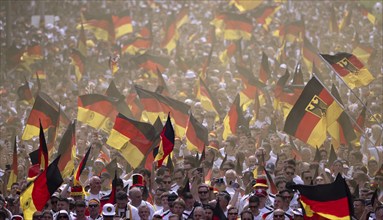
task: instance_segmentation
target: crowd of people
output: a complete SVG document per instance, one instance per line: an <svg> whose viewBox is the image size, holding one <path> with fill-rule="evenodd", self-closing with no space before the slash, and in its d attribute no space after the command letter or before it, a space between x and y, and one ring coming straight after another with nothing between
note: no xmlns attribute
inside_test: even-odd
<svg viewBox="0 0 383 220"><path fill-rule="evenodd" d="M320 160L314 160L317 149L283 132L284 120L283 112L268 101L261 106L255 120L250 120L255 113L251 104L243 113L249 121L249 128L238 128L238 133L223 140L222 135L224 127L222 120L217 120L214 112L206 111L196 97L195 84L199 80L198 75L210 51L211 42L208 38L212 26L211 22L218 11L238 12L237 8L225 1L146 1L142 0L120 1L65 1L10 1L1 5L0 30L2 52L0 91L1 100L0 111L0 219L18 220L27 219L66 219L70 220L133 219L195 219L213 220L213 215L220 219L303 219L305 214L297 191L292 190L290 186L295 184L316 185L332 183L338 174L345 178L353 197L353 219L383 219L383 156L382 137L383 92L382 85L383 74L382 57L382 2L336 1L329 4L319 1L276 1L262 3L280 5L280 9L273 16L267 30L256 22L251 10L246 15L253 20L252 41L242 40L241 60L258 76L262 54L266 52L272 73L265 89L273 102L273 90L278 79L288 70L293 71L297 64L301 62L305 83L309 80L312 71L302 63L302 40L287 42L284 48L285 57L282 64L278 56L281 50L280 39L271 34L281 25L288 21L303 19L305 24L304 35L323 53L352 52L355 45L356 35L359 42L373 49L367 67L375 78L369 85L351 90L323 63L321 76L324 84L328 89L334 83L338 88L346 111L354 122L366 104L368 110L365 118L364 131L357 144L340 145L336 150L337 159L329 160L332 140L330 136L319 149ZM34 71L42 66L47 79L40 79L41 83L39 90L47 94L58 103L71 120L77 118L77 99L79 95L96 93L104 95L112 78L123 95L129 95L135 84L153 91L157 86L157 79L146 77L144 70L133 63L130 55L121 56L119 61L120 69L114 76L108 65L109 57L115 53L115 49L132 39L135 33L146 24L152 21L153 43L150 53L167 56L172 60L163 74L171 97L190 105L192 114L209 130L209 143L201 160L201 153L188 149L184 137L176 137L172 155L173 167L133 168L118 151L105 143L109 135L79 121L76 130L76 165L91 145L91 151L87 164L80 177L81 185L76 185L73 176L66 176L63 184L50 198L43 210L38 210L31 216L24 216L20 196L29 184L28 170L31 165L29 154L39 146L39 138L26 141L20 140L32 106L18 100L17 90L27 79L34 94L38 90ZM81 12L116 14L123 11L129 11L134 31L112 43L98 40L91 31L86 31L87 47L86 72L80 81L76 79L70 59L70 51L78 45L79 30L75 28L81 22ZM219 54L225 50L231 41L217 38L206 74L208 87L222 106L221 112L226 115L236 95L245 86L236 73L236 57L231 58L226 65L220 61ZM180 11L184 7L188 8L188 22L180 27L177 54L174 50L169 54L160 44L166 19L171 13ZM12 66L9 57L13 51L37 44L42 45L44 60L30 66L31 72L19 66ZM337 32L329 31L330 7L335 9L338 21L342 20L344 12L352 13L350 24ZM14 135L18 136L18 180L7 188L12 161ZM32 15L53 15L53 21L46 20L44 26L31 22ZM368 8L377 19L373 25L360 10L361 6ZM188 65L187 72L177 66L176 56L181 56ZM117 176L106 167L114 158L117 162ZM115 189L115 203L106 203L112 191L112 184ZM57 140L56 146L65 131L61 127ZM217 210L221 210L224 216L218 217ZM271 175L271 179L267 178L265 172Z"/></svg>

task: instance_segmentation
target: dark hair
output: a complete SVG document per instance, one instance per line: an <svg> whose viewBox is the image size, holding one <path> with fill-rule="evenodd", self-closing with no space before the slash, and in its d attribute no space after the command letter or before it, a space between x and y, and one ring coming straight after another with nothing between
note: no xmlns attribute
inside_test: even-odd
<svg viewBox="0 0 383 220"><path fill-rule="evenodd" d="M84 200L79 200L75 202L75 207L86 207L86 204Z"/></svg>
<svg viewBox="0 0 383 220"><path fill-rule="evenodd" d="M259 197L254 195L249 198L249 203L259 203L260 201Z"/></svg>
<svg viewBox="0 0 383 220"><path fill-rule="evenodd" d="M117 200L121 200L128 199L128 197L125 191L121 190L116 193L116 198Z"/></svg>
<svg viewBox="0 0 383 220"><path fill-rule="evenodd" d="M243 219L243 215L246 214L250 214L251 215L251 219L255 218L254 217L251 211L247 210L245 210L241 212L240 215L241 219Z"/></svg>

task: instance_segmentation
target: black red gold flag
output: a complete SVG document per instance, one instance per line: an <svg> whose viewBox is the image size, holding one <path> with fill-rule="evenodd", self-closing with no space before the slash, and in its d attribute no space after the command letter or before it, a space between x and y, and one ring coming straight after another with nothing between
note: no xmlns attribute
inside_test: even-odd
<svg viewBox="0 0 383 220"><path fill-rule="evenodd" d="M74 170L74 161L73 161L76 156L76 152L75 127L75 121L74 121L70 124L69 124L61 139L57 152L57 155L61 156L60 157L60 159L58 163L58 167L61 173L64 178L67 177L71 176Z"/></svg>
<svg viewBox="0 0 383 220"><path fill-rule="evenodd" d="M259 76L259 80L265 84L266 84L268 80L269 80L271 76L271 72L268 60L268 56L263 52L262 53L262 57L260 69Z"/></svg>
<svg viewBox="0 0 383 220"><path fill-rule="evenodd" d="M117 40L126 35L133 32L132 20L129 14L129 12L125 11L123 11L116 15L112 15L112 19L114 30L114 39Z"/></svg>
<svg viewBox="0 0 383 220"><path fill-rule="evenodd" d="M85 73L85 58L82 53L78 50L76 49L72 49L71 57L70 55L72 65L74 66L75 72L76 77L77 81L80 81Z"/></svg>
<svg viewBox="0 0 383 220"><path fill-rule="evenodd" d="M165 158L170 155L170 154L173 150L174 146L174 142L175 136L173 127L170 119L170 115L168 115L168 118L166 122L160 135L160 143L157 155L156 154L155 160L157 163L157 167L163 166L162 165L162 164Z"/></svg>
<svg viewBox="0 0 383 220"><path fill-rule="evenodd" d="M215 112L217 117L216 116L216 120L219 120L221 115L221 109L222 109L221 105L217 99L216 98L210 91L209 89L201 78L200 77L197 89L197 96L196 98L200 101L203 108L207 111L211 112Z"/></svg>
<svg viewBox="0 0 383 220"><path fill-rule="evenodd" d="M239 0L231 0L230 3L230 5L234 5L240 12L244 12L257 8L258 6L261 7L260 5L263 3L263 0L257 1Z"/></svg>
<svg viewBox="0 0 383 220"><path fill-rule="evenodd" d="M339 174L338 175L333 183L310 186L312 185L291 185L291 188L300 191L300 200L303 207L305 211L305 218L317 219L321 218L330 219L336 219L345 220L351 219L351 216L353 216L353 211L352 198L347 184L344 178Z"/></svg>
<svg viewBox="0 0 383 220"><path fill-rule="evenodd" d="M303 39L303 43L302 52L303 60L308 70L309 69L313 69L313 66L320 67L322 60L320 56L319 57L319 52L317 48L305 37Z"/></svg>
<svg viewBox="0 0 383 220"><path fill-rule="evenodd" d="M312 146L321 146L325 140L327 136L326 132L328 127L337 121L343 110L341 106L336 101L327 89L321 84L317 78L313 77L306 85L300 96L287 116L285 123L284 130L287 134L291 135Z"/></svg>
<svg viewBox="0 0 383 220"><path fill-rule="evenodd" d="M179 37L179 32L178 34L177 27L176 18L174 13L171 14L171 15L167 17L167 19L166 23L164 27L164 31L165 35L164 38L161 43L161 48L166 48L169 55L172 51L172 50L176 48L177 41Z"/></svg>
<svg viewBox="0 0 383 220"><path fill-rule="evenodd" d="M146 71L151 73L154 75L156 74L157 68L161 71L159 72L164 72L167 67L168 67L170 60L168 57L152 55L148 53L146 53L133 58L132 57L133 62L138 66Z"/></svg>
<svg viewBox="0 0 383 220"><path fill-rule="evenodd" d="M20 204L22 208L23 215L25 219L32 219L32 215L37 211L42 211L53 193L60 187L63 182L63 179L58 168L58 162L60 159L60 155L31 183L21 195L20 200Z"/></svg>
<svg viewBox="0 0 383 220"><path fill-rule="evenodd" d="M135 55L144 53L151 48L152 44L152 40L151 38L137 37L126 42L122 47L121 51L122 55L126 54L127 53L131 55Z"/></svg>
<svg viewBox="0 0 383 220"><path fill-rule="evenodd" d="M224 39L229 40L238 40L242 39L246 40L250 40L250 39L252 35L253 28L252 21L243 14L227 13L225 13L223 22L224 24L223 32L224 36L223 35Z"/></svg>
<svg viewBox="0 0 383 220"><path fill-rule="evenodd" d="M267 31L269 30L269 26L272 20L272 16L281 8L281 6L271 5L262 5L256 9L252 15L253 15L256 20L258 24L261 24L263 28Z"/></svg>
<svg viewBox="0 0 383 220"><path fill-rule="evenodd" d="M49 161L48 149L44 134L44 131L41 122L40 123L39 141L38 156L38 163L40 164L41 168L45 170L48 167Z"/></svg>
<svg viewBox="0 0 383 220"><path fill-rule="evenodd" d="M335 71L343 80L347 84L350 89L358 88L364 86L366 86L375 79L374 77L360 60L354 55L349 53L342 52L334 55L321 54L324 60L331 65L331 66Z"/></svg>
<svg viewBox="0 0 383 220"><path fill-rule="evenodd" d="M121 154L134 169L139 166L144 158L148 153L153 143L153 141L156 136L156 132L154 127L150 124L134 120L119 114L116 118L114 126L111 132L107 141L108 145L118 150Z"/></svg>
<svg viewBox="0 0 383 220"><path fill-rule="evenodd" d="M17 158L18 156L17 147L16 136L15 136L13 152L12 161L11 171L10 172L7 185L7 190L11 190L12 185L13 183L17 183L18 173L18 162Z"/></svg>
<svg viewBox="0 0 383 220"><path fill-rule="evenodd" d="M86 164L90 154L91 148L90 146L80 162L75 172L74 173L74 182L73 182L75 186L80 185L81 185L80 178L82 172L85 168Z"/></svg>
<svg viewBox="0 0 383 220"><path fill-rule="evenodd" d="M207 128L200 123L191 113L189 118L188 125L186 131L186 144L188 149L191 150L197 150L201 153L203 151L204 147L208 145L208 132Z"/></svg>
<svg viewBox="0 0 383 220"><path fill-rule="evenodd" d="M29 86L29 82L25 79L25 83L17 89L18 99L20 101L25 101L30 104L32 104L34 100L31 90Z"/></svg>
<svg viewBox="0 0 383 220"><path fill-rule="evenodd" d="M230 108L230 109L227 114L223 121L224 127L222 137L225 141L230 135L236 135L239 127L243 122L242 120L243 118L243 114L242 109L240 105L240 97L238 93L237 95Z"/></svg>
<svg viewBox="0 0 383 220"><path fill-rule="evenodd" d="M110 15L106 14L95 13L89 14L91 13L85 13L84 16L85 20L83 24L82 22L82 27L86 30L87 30L93 33L96 38L97 39L103 41L110 42L114 42L115 38L114 26L113 23L112 18ZM81 26L77 26L77 30L81 28Z"/></svg>

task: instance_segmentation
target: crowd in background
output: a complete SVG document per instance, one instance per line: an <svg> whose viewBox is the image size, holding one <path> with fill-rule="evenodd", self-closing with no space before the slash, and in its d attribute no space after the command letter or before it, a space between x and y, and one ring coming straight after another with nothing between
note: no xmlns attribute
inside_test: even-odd
<svg viewBox="0 0 383 220"><path fill-rule="evenodd" d="M37 43L42 44L46 79L42 79L41 90L58 102L71 120L77 118L77 99L79 95L95 93L104 94L112 78L123 95L127 95L136 84L153 91L157 86L157 79L146 78L143 70L134 65L130 56L122 56L119 62L120 70L113 76L107 64L117 45L122 45L132 38L133 33L122 38L114 45L96 39L91 32L86 32L87 46L87 70L81 81L77 83L70 60L70 52L78 43L79 32L76 28L81 19L81 12L114 14L129 9L134 30L138 30L150 20L154 37L151 53L170 57L170 64L163 74L172 97L191 106L191 113L209 129L209 143L203 163L196 159L196 152L186 149L184 137L176 137L173 155L174 170L164 167L151 170L140 168L133 169L117 151L106 144L108 134L81 123L77 124L76 136L77 158L82 158L88 146L92 146L91 156L81 177L82 186L88 193L75 192L72 178L66 178L63 185L51 198L42 212L35 212L33 219L63 218L72 219L107 219L116 216L127 219L211 219L216 205L220 206L228 219L303 219L303 211L299 203L297 193L285 187L294 184L316 185L333 182L338 173L345 177L352 194L356 195L353 201L355 219L383 219L382 195L378 195L380 204L370 204L376 188L383 189L383 172L381 167L383 162L382 131L383 98L382 79L383 74L382 57L382 2L370 2L371 13L377 14L377 22L374 26L356 8L360 2L331 2L331 7L337 9L340 21L345 10L353 11L351 23L340 32L330 32L328 25L330 15L329 2L295 1L272 2L281 5L281 9L274 15L268 31L254 22L253 41L242 41L243 62L248 64L256 75L259 71L263 50L268 56L273 78L269 80L266 88L272 99L275 83L288 69L292 72L297 64L302 62L301 41L288 42L285 48L286 58L282 64L276 61L281 41L270 33L287 20L305 19L305 35L322 53L351 52L356 34L360 41L375 49L368 66L375 79L370 85L350 91L329 67L322 70L323 82L329 89L332 83L338 86L346 111L355 120L366 103L369 110L366 117L365 131L361 138L361 146L340 146L336 151L337 159L328 164L331 142L330 137L320 148L321 161L313 162L316 149L283 132L284 119L282 113L274 109L271 102L261 107L256 121L250 122L250 130L241 132L222 141L223 120L216 122L212 113L204 110L196 97L194 89L201 69L210 49L208 34L216 11L237 11L228 1L153 1L157 5L152 7L149 1L46 1L42 6L40 1L15 1L0 5L1 67L0 96L0 164L1 174L0 219L16 219L24 214L19 201L19 194L28 185L27 174L30 163L28 154L39 147L38 138L30 141L18 141L18 182L8 191L5 177L9 174L12 161L14 135L21 137L32 106L18 101L17 90L27 78L34 94L37 90L37 83L31 72L18 68L9 67L5 57L9 47L22 48ZM238 79L234 59L227 64L222 64L218 57L226 48L230 41L218 39L214 46L212 58L206 74L209 89L215 94L226 114L237 93L243 88L243 83ZM182 49L181 55L190 66L189 70L183 71L177 67L175 51L168 55L167 51L159 46L164 33L162 28L171 11L178 11L183 7L189 7L189 21L181 27L179 43ZM114 174L104 170L112 158L117 158L118 172L116 203L101 206L102 196L109 195ZM39 28L31 24L31 15L42 15L41 10L47 15L54 15L54 22ZM270 189L270 182L262 175L261 162L272 176L278 191L274 195ZM311 77L311 70L302 64L305 82ZM133 184L132 176L140 174L145 181ZM297 161L290 140L294 143L302 158ZM6 20L6 10L12 10L10 21ZM250 119L253 112L251 107L245 111ZM211 168L211 178L205 182L205 177ZM185 187L186 176L190 181L190 187ZM258 176L254 176L253 169L258 169ZM61 139L63 128L56 139ZM10 24L10 36L6 36ZM241 170L236 169L239 160ZM258 147L259 136L262 141Z"/></svg>

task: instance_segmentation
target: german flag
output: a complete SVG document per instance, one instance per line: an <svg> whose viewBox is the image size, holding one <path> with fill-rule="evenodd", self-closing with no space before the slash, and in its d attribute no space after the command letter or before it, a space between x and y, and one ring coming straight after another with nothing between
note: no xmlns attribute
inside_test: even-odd
<svg viewBox="0 0 383 220"><path fill-rule="evenodd" d="M349 53L341 52L343 53L338 53L334 55L320 54L326 62L328 62L338 75L340 76L350 89L358 88L369 85L369 83L375 79L374 77L364 65L355 55Z"/></svg>
<svg viewBox="0 0 383 220"><path fill-rule="evenodd" d="M75 73L77 81L80 81L85 73L85 58L80 51L76 49L72 49L72 52L70 58L71 58L71 62L74 67L75 71Z"/></svg>
<svg viewBox="0 0 383 220"><path fill-rule="evenodd" d="M224 25L224 39L229 40L238 40L242 39L246 40L250 40L250 39L252 35L253 26L252 25L252 21L245 16L246 15L242 15L231 13L227 13L225 14Z"/></svg>
<svg viewBox="0 0 383 220"><path fill-rule="evenodd" d="M277 30L273 32L273 36L279 37L282 42L284 39L290 42L294 42L299 39L302 39L304 34L304 23L303 19L300 20L291 22L287 22L286 24L280 26Z"/></svg>
<svg viewBox="0 0 383 220"><path fill-rule="evenodd" d="M132 93L129 93L125 100L131 112L133 117L136 119L140 119L143 111L143 107L138 98L136 93L134 92L130 92Z"/></svg>
<svg viewBox="0 0 383 220"><path fill-rule="evenodd" d="M335 181L329 184L315 185L314 186L308 185L291 185L291 188L300 191L300 200L303 207L305 211L305 217L313 219L321 219L319 218L345 220L351 219L351 216L353 216L353 211L352 198L347 184L344 178L339 174L338 175Z"/></svg>
<svg viewBox="0 0 383 220"><path fill-rule="evenodd" d="M227 114L223 121L224 127L224 128L222 136L223 140L225 140L231 135L236 135L239 127L241 125L244 123L244 118L241 106L240 105L240 97L238 93L237 95L230 108L230 109Z"/></svg>
<svg viewBox="0 0 383 220"><path fill-rule="evenodd" d="M161 48L163 48L167 49L168 53L169 54L170 54L172 50L176 48L177 41L179 37L179 35L177 29L177 23L176 18L174 14L170 14L172 15L168 16L166 23L164 27L164 31L165 35L164 38L161 43Z"/></svg>
<svg viewBox="0 0 383 220"><path fill-rule="evenodd" d="M61 157L57 157L47 168L47 169L42 172L26 189L21 195L20 200L20 204L22 208L22 211L24 215L24 219L31 220L32 216L35 211L42 211L53 193L60 187L63 182L63 179L61 175L57 165Z"/></svg>
<svg viewBox="0 0 383 220"><path fill-rule="evenodd" d="M28 62L34 60L38 60L43 59L43 52L41 47L40 44L33 44L35 45L28 46L25 51L22 57L21 58L24 62Z"/></svg>
<svg viewBox="0 0 383 220"><path fill-rule="evenodd" d="M177 15L175 19L176 19L176 28L178 29L183 25L188 22L188 15L189 11L187 7L183 7L179 13Z"/></svg>
<svg viewBox="0 0 383 220"><path fill-rule="evenodd" d="M317 48L305 37L304 36L303 43L302 51L303 59L305 64L308 69L313 69L313 65L317 66L315 67L320 67L322 60L320 56L319 57L319 52Z"/></svg>
<svg viewBox="0 0 383 220"><path fill-rule="evenodd" d="M263 0L259 1L240 0L239 0L231 0L230 5L234 5L240 12L243 12L251 10L256 8L263 3Z"/></svg>
<svg viewBox="0 0 383 220"><path fill-rule="evenodd" d="M362 135L364 132L365 123L366 117L366 109L367 109L366 105L364 105L362 110L359 115L353 128L357 137L356 145L360 146L360 139Z"/></svg>
<svg viewBox="0 0 383 220"><path fill-rule="evenodd" d="M334 33L338 33L339 32L339 28L336 16L335 10L333 6L329 8L330 12L330 13L329 30Z"/></svg>
<svg viewBox="0 0 383 220"><path fill-rule="evenodd" d="M221 110L222 108L219 102L216 98L210 91L202 79L200 78L198 83L196 99L198 99L201 103L202 107L207 111L211 112L215 112L217 116L215 120L219 120L221 114Z"/></svg>
<svg viewBox="0 0 383 220"><path fill-rule="evenodd" d="M262 53L262 57L260 69L259 75L259 79L262 83L266 84L267 82L271 77L271 72L268 60L268 56L263 52Z"/></svg>
<svg viewBox="0 0 383 220"><path fill-rule="evenodd" d="M124 99L124 97L119 91L117 88L115 82L114 84L114 80L111 80L111 81L105 93L105 95L113 98L120 99Z"/></svg>
<svg viewBox="0 0 383 220"><path fill-rule="evenodd" d="M169 114L166 122L160 135L160 143L157 155L156 154L155 160L157 163L157 167L163 166L162 165L162 164L165 158L170 155L170 154L173 150L174 146L174 142L175 136L173 127L171 121L170 115Z"/></svg>
<svg viewBox="0 0 383 220"><path fill-rule="evenodd" d="M206 80L207 76L207 68L209 67L211 60L214 47L214 44L212 44L209 52L208 56L203 63L202 69L199 75L203 80Z"/></svg>
<svg viewBox="0 0 383 220"><path fill-rule="evenodd" d="M213 218L211 219L216 220L226 220L228 219L225 214L220 205L219 199L220 199L218 196L217 201L215 207L213 210Z"/></svg>
<svg viewBox="0 0 383 220"><path fill-rule="evenodd" d="M312 146L321 146L326 138L327 128L337 121L343 110L333 97L314 76L312 78L306 85L299 98L288 115L285 122L284 130L287 134L291 135Z"/></svg>
<svg viewBox="0 0 383 220"><path fill-rule="evenodd" d="M344 16L340 24L339 25L339 30L342 31L343 31L345 27L348 27L351 23L352 14L352 10L349 10L344 12Z"/></svg>
<svg viewBox="0 0 383 220"><path fill-rule="evenodd" d="M128 34L133 32L132 21L130 15L129 17L129 12L125 11L124 11L116 15L112 15L112 20L114 28L114 39L116 40Z"/></svg>
<svg viewBox="0 0 383 220"><path fill-rule="evenodd" d="M87 57L87 51L86 38L84 28L82 23L81 22L80 35L79 33L79 38L77 46L77 50L80 52L83 57Z"/></svg>
<svg viewBox="0 0 383 220"><path fill-rule="evenodd" d="M304 81L301 65L299 62L296 66L293 76L292 86L293 85L304 85Z"/></svg>
<svg viewBox="0 0 383 220"><path fill-rule="evenodd" d="M254 18L256 19L257 23L262 25L263 28L267 31L270 29L268 28L272 20L272 16L281 8L281 6L263 5L259 7L258 7L253 14Z"/></svg>
<svg viewBox="0 0 383 220"><path fill-rule="evenodd" d="M152 39L152 22L150 21L143 27L142 27L138 34L138 37L140 37L148 39Z"/></svg>
<svg viewBox="0 0 383 220"><path fill-rule="evenodd" d="M104 132L109 133L113 127L114 121L118 113L117 104L118 100L114 98L98 94L88 94L86 95L79 96L78 101L78 109L77 120L86 124L94 128L103 130Z"/></svg>
<svg viewBox="0 0 383 220"><path fill-rule="evenodd" d="M132 57L133 62L137 64L136 65L148 72L153 73L151 74L155 75L157 71L157 67L160 71L160 72L164 72L167 67L168 67L170 60L168 57L152 55L148 53L146 53L133 58Z"/></svg>
<svg viewBox="0 0 383 220"><path fill-rule="evenodd" d="M71 176L74 170L74 160L76 156L76 149L75 144L76 146L75 133L75 126L76 122L74 121L70 124L69 124L65 132L62 137L57 151L57 155L59 155L60 159L58 163L58 167L63 177L67 177Z"/></svg>
<svg viewBox="0 0 383 220"><path fill-rule="evenodd" d="M190 115L188 125L186 131L186 144L188 149L191 150L197 150L201 153L203 151L204 147L208 145L208 131L206 127L204 126L199 122L197 120L191 113Z"/></svg>
<svg viewBox="0 0 383 220"><path fill-rule="evenodd" d="M121 52L123 55L129 53L127 54L134 55L141 54L146 52L152 45L152 39L149 38L137 37L130 40L124 44L121 50Z"/></svg>
<svg viewBox="0 0 383 220"><path fill-rule="evenodd" d="M368 44L361 43L357 43L352 52L352 54L353 54L360 59L363 63L368 64L369 64L370 58L373 53L374 53L374 48L373 48Z"/></svg>
<svg viewBox="0 0 383 220"><path fill-rule="evenodd" d="M220 54L219 58L222 63L226 65L227 65L229 61L235 54L238 49L237 43L235 42L231 42L233 43L229 44L227 48Z"/></svg>
<svg viewBox="0 0 383 220"><path fill-rule="evenodd" d="M134 169L139 166L144 158L149 152L156 134L155 128L150 124L142 122L137 121L129 118L121 114L116 117L116 121L107 141L108 145L118 150L121 154Z"/></svg>
<svg viewBox="0 0 383 220"><path fill-rule="evenodd" d="M104 14L90 14L88 13L84 15L85 20L86 21L82 24L84 29L89 31L93 33L96 38L97 39L103 41L110 42L114 42L115 38L114 27L113 23L112 18L110 15ZM77 26L77 30L81 28L81 26Z"/></svg>
<svg viewBox="0 0 383 220"><path fill-rule="evenodd" d="M274 89L274 97L275 95L274 104L274 109L278 109L283 113L284 117L288 117L287 116L293 107L302 91L303 90L294 89L296 90L291 90L286 84L290 76L290 74L286 68L286 71L284 75L279 79Z"/></svg>
<svg viewBox="0 0 383 220"><path fill-rule="evenodd" d="M18 164L17 155L18 155L17 151L17 147L16 136L15 136L13 152L12 161L11 172L10 172L8 181L7 186L7 190L11 190L12 184L18 182L17 180L18 176Z"/></svg>
<svg viewBox="0 0 383 220"><path fill-rule="evenodd" d="M348 115L344 110L339 117L337 121L337 123L333 123L329 128L328 126L328 132L332 137L332 143L335 147L339 147L342 144L347 145L352 143L356 138L357 137L355 133L350 119ZM338 102L343 106L344 106L338 91L334 84L333 84L331 89L331 93Z"/></svg>
<svg viewBox="0 0 383 220"><path fill-rule="evenodd" d="M183 137L185 133L186 128L189 117L190 106L180 101L163 96L157 93L142 89L136 86L136 90L142 104L150 122L153 123L159 115L162 119L169 111L174 121L176 134L179 137Z"/></svg>
<svg viewBox="0 0 383 220"><path fill-rule="evenodd" d="M20 86L17 90L18 98L19 101L24 101L28 103L28 104L32 104L34 100L31 90L29 86L29 82L25 79L25 81L24 85Z"/></svg>
<svg viewBox="0 0 383 220"><path fill-rule="evenodd" d="M36 99L27 121L22 138L22 140L29 140L39 134L39 124L41 119L42 126L46 129L57 125L57 121L59 113L58 106L49 96L44 93L40 92L36 97ZM62 117L65 118L65 115Z"/></svg>
<svg viewBox="0 0 383 220"><path fill-rule="evenodd" d="M38 163L41 165L39 166L45 170L48 167L49 161L48 147L47 146L46 139L45 139L43 127L42 126L40 121L40 127L39 140L38 157Z"/></svg>
<svg viewBox="0 0 383 220"><path fill-rule="evenodd" d="M366 8L364 6L360 6L359 9L361 14L371 22L371 24L375 25L376 21L376 17Z"/></svg>
<svg viewBox="0 0 383 220"><path fill-rule="evenodd" d="M84 169L90 154L91 147L90 146L82 159L79 164L75 172L73 173L75 174L74 177L74 184L75 186L80 185L81 185L80 178L81 174Z"/></svg>

